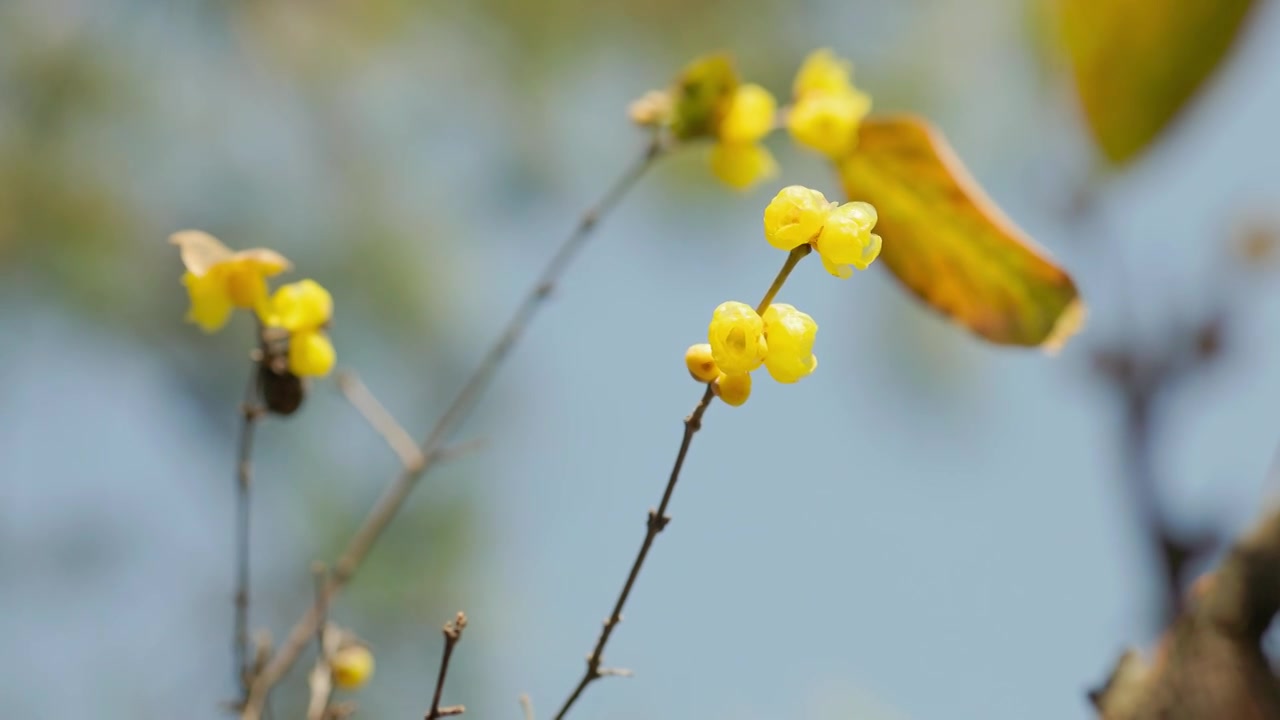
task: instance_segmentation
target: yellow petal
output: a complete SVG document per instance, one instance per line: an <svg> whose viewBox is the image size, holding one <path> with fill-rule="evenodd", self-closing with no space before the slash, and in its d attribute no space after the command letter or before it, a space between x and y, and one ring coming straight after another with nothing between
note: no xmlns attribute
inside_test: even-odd
<svg viewBox="0 0 1280 720"><path fill-rule="evenodd" d="M761 139L773 129L776 117L777 108L775 99L767 90L756 84L745 84L738 87L733 95L727 111L720 125L718 135L721 141L729 144L753 143Z"/></svg>
<svg viewBox="0 0 1280 720"><path fill-rule="evenodd" d="M852 68L851 63L838 57L828 47L813 51L803 62L795 78L793 88L794 96L798 98L810 93L839 93L852 88L851 80Z"/></svg>
<svg viewBox="0 0 1280 720"><path fill-rule="evenodd" d="M213 274L225 276L226 293L235 307L247 309L258 308L265 300L268 292L266 280L262 272L252 263L237 260L215 266Z"/></svg>
<svg viewBox="0 0 1280 720"><path fill-rule="evenodd" d="M291 334L289 344L289 371L300 377L319 377L327 375L332 369L336 361L336 352L328 336L322 331L308 330Z"/></svg>
<svg viewBox="0 0 1280 720"><path fill-rule="evenodd" d="M266 248L254 248L233 253L231 259L251 267L264 276L271 277L291 269L291 263L283 256L277 252Z"/></svg>
<svg viewBox="0 0 1280 720"><path fill-rule="evenodd" d="M771 376L780 383L793 383L812 373L816 366L816 359L812 351L818 327L812 317L787 304L771 304L762 316L765 324L765 333L768 345L768 353L765 359L765 366Z"/></svg>
<svg viewBox="0 0 1280 720"><path fill-rule="evenodd" d="M741 190L749 188L760 181L777 174L777 165L772 155L764 146L752 143L742 144L732 144L718 143L712 148L710 160L711 168L716 177L731 187Z"/></svg>
<svg viewBox="0 0 1280 720"><path fill-rule="evenodd" d="M206 333L212 333L224 326L232 313L233 307L231 300L226 290L226 283L218 272L201 276L188 272L183 275L182 282L186 286L191 303L186 319L200 326Z"/></svg>
<svg viewBox="0 0 1280 720"><path fill-rule="evenodd" d="M182 261L187 271L197 276L203 276L212 266L230 259L232 252L215 237L199 230L186 230L172 234L169 239L170 243L179 246Z"/></svg>
<svg viewBox="0 0 1280 720"><path fill-rule="evenodd" d="M784 187L764 210L763 221L766 240L774 247L788 251L809 242L822 230L831 206L821 192L798 185Z"/></svg>
<svg viewBox="0 0 1280 720"><path fill-rule="evenodd" d="M762 364L767 352L763 321L753 308L743 303L731 301L723 303L715 309L708 331L708 338L712 356L720 371L732 375L744 374L756 369Z"/></svg>

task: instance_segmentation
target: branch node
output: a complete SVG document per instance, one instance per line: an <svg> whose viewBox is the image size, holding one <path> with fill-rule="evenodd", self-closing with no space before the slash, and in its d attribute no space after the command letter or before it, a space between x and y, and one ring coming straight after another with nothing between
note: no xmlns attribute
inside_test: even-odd
<svg viewBox="0 0 1280 720"><path fill-rule="evenodd" d="M671 516L665 515L659 516L656 510L650 509L648 515L647 526L650 531L656 534L664 530L671 520Z"/></svg>

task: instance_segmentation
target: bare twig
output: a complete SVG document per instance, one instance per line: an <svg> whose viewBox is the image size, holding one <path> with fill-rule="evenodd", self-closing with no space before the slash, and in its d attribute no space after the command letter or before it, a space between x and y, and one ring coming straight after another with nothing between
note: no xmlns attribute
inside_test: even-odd
<svg viewBox="0 0 1280 720"><path fill-rule="evenodd" d="M1215 538L1208 532L1189 537L1173 527L1163 506L1154 465L1156 425L1160 403L1196 373L1209 367L1220 356L1226 325L1226 312L1219 312L1200 325L1186 329L1155 353L1148 353L1136 346L1124 345L1097 353L1094 363L1123 407L1125 429L1123 486L1130 492L1130 502L1137 524L1150 544L1163 581L1158 608L1158 626L1165 627L1179 613L1188 566L1215 546Z"/></svg>
<svg viewBox="0 0 1280 720"><path fill-rule="evenodd" d="M234 594L233 657L235 677L240 689L242 701L248 696L252 670L249 655L250 545L250 521L253 441L256 424L263 412L259 402L259 359L255 357L240 410L241 417L236 466L236 539L235 543L236 585Z"/></svg>
<svg viewBox="0 0 1280 720"><path fill-rule="evenodd" d="M459 705L441 707L440 703L453 650L460 640L467 623L466 614L460 611L455 618L443 626L444 646L441 663L430 711L426 715L425 720L437 720L443 717L459 715L465 713L465 706Z"/></svg>
<svg viewBox="0 0 1280 720"><path fill-rule="evenodd" d="M327 635L327 604L323 594L327 584L328 570L322 563L315 563L312 568L315 581L316 603L321 617L316 627L317 659L309 678L310 698L307 714L307 720L327 720L333 691L332 672L329 661L330 652Z"/></svg>
<svg viewBox="0 0 1280 720"><path fill-rule="evenodd" d="M622 612L655 539L671 520L666 511L672 497L694 435L701 427L702 419L714 396L714 383L708 383L698 403L684 421L684 434L671 472L658 507L648 513L645 536L620 593L587 660L587 667L582 677L555 716L555 720L562 720L590 684L596 680L606 676L631 676L630 670L602 667L604 650L614 630L622 620ZM792 251L757 308L757 313L764 313L799 261L809 254L811 247L806 244Z"/></svg>
<svg viewBox="0 0 1280 720"><path fill-rule="evenodd" d="M525 694L521 694L519 697L519 702L521 707L524 720L536 720L536 717L533 705L529 695Z"/></svg>
<svg viewBox="0 0 1280 720"><path fill-rule="evenodd" d="M352 370L338 373L336 380L339 388L346 398L397 455L406 468L425 465L424 459L417 443Z"/></svg>
<svg viewBox="0 0 1280 720"><path fill-rule="evenodd" d="M336 564L324 595L328 601L349 582L389 523L394 518L419 479L440 459L440 452L450 435L469 414L507 356L523 335L533 318L602 218L611 211L662 154L665 148L660 135L655 134L634 164L624 172L595 205L587 210L547 264L536 282L524 298L496 341L489 349L419 447L421 462L407 466L389 485L350 540ZM267 695L297 660L320 617L314 603L297 622L268 665L253 679L242 719L258 720Z"/></svg>

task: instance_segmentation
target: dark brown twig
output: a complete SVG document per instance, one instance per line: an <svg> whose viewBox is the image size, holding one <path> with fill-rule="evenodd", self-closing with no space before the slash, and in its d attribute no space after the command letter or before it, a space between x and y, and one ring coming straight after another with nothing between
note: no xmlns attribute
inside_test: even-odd
<svg viewBox="0 0 1280 720"><path fill-rule="evenodd" d="M586 671L554 717L557 720L562 720L591 683L605 676L630 676L629 670L602 667L604 650L614 630L622 619L622 612L655 539L671 520L666 511L672 497L694 435L701 427L703 417L715 394L714 383L708 383L698 404L684 420L684 434L672 469L658 507L649 511L646 526L646 534L620 593L587 660ZM809 254L811 247L806 244L792 251L757 308L757 312L762 314L771 303L799 261Z"/></svg>
<svg viewBox="0 0 1280 720"><path fill-rule="evenodd" d="M438 677L430 710L424 720L437 720L443 717L458 715L465 713L465 706L457 705L441 707L440 703L453 650L460 640L467 623L466 614L460 611L455 618L444 625L442 630L445 642Z"/></svg>
<svg viewBox="0 0 1280 720"><path fill-rule="evenodd" d="M389 523L395 517L420 478L439 460L444 444L455 429L469 414L507 356L524 334L532 320L601 219L612 210L663 153L665 148L660 135L654 134L636 162L626 170L595 204L582 215L575 227L546 265L538 279L519 305L495 343L489 349L419 447L421 462L407 466L389 485L350 540L336 563L324 596L328 602L349 582ZM318 622L318 608L313 604L296 623L268 665L253 680L241 720L259 720L267 695L297 660Z"/></svg>
<svg viewBox="0 0 1280 720"><path fill-rule="evenodd" d="M233 657L235 677L240 689L242 702L248 696L252 671L249 655L250 541L250 524L253 440L256 425L263 412L259 402L259 359L254 359L241 408L241 419L236 462L236 586L234 594Z"/></svg>

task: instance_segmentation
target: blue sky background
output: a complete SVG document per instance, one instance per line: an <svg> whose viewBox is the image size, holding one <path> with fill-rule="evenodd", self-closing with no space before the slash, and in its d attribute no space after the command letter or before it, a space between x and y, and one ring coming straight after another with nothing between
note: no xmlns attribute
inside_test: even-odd
<svg viewBox="0 0 1280 720"><path fill-rule="evenodd" d="M0 13L0 97L44 85L29 58L72 58L107 90L84 104L71 83L65 122L36 123L33 104L0 105L0 158L42 151L60 187L92 188L106 208L87 241L54 220L21 221L30 204L0 205L0 529L0 693L15 717L214 717L233 691L229 672L233 433L250 325L243 319L211 338L179 322L186 307L167 233L202 226L235 246L274 246L335 291L338 354L416 435L426 430L579 213L638 151L643 139L625 123L624 105L701 51L731 49L745 72L782 95L803 54L825 44L852 58L878 109L922 111L940 125L993 198L1073 273L1092 309L1088 329L1057 357L982 345L920 307L880 268L841 282L806 261L780 295L818 319L819 373L793 387L760 380L746 407L712 406L696 439L670 514L605 659L636 674L593 685L576 717L707 719L1089 718L1084 692L1101 680L1122 648L1152 640L1153 573L1119 487L1121 423L1114 402L1090 371L1089 352L1120 335L1155 344L1174 324L1203 314L1231 242L1250 220L1277 220L1280 93L1280 12L1264 6L1228 67L1149 157L1100 185L1097 216L1072 223L1069 198L1093 163L1064 78L1040 62L1025 3L1012 0L754 4L589 8L553 1L542 15L501 2L349 5L170 3L16 0ZM756 301L784 258L760 237L760 211L781 184L802 183L839 195L824 164L776 136L781 177L745 195L715 185L697 148L662 163L603 225L461 435L486 447L429 475L334 615L372 640L380 665L359 699L367 717L417 717L426 711L439 653L438 626L459 608L472 617L446 697L479 718L518 717L522 691L547 718L572 687L643 534L644 511L658 501L687 414L700 394L679 361L722 300ZM325 382L297 417L263 427L257 472L254 623L281 637L309 598L308 561L332 556L395 471L396 459ZM1243 306L1226 360L1167 399L1158 418L1158 471L1178 521L1239 530L1264 506L1276 439L1278 297L1266 277L1232 276ZM279 693L280 710L296 706L304 692L299 671Z"/></svg>

